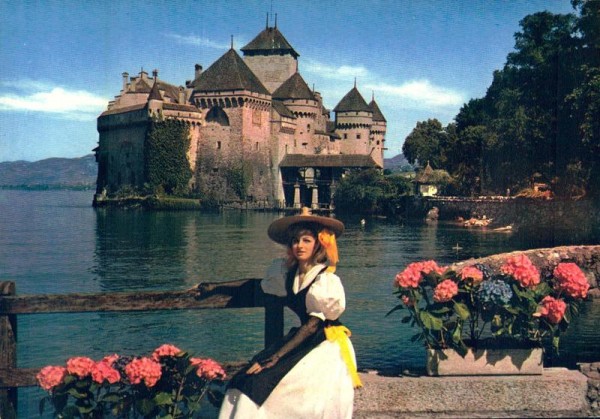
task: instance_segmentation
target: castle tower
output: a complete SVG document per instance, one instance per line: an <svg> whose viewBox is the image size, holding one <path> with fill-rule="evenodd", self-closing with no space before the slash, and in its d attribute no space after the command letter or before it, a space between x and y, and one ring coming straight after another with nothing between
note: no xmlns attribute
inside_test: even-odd
<svg viewBox="0 0 600 419"><path fill-rule="evenodd" d="M369 139L370 139L370 147L376 150L371 154L375 161L383 167L383 163L385 146L385 138L387 127L387 122L373 96L372 101L368 104L373 114L373 119L372 117L373 124L371 128Z"/></svg>
<svg viewBox="0 0 600 419"><path fill-rule="evenodd" d="M373 112L360 93L355 85L342 99L334 109L336 126L336 132L341 138L341 150L342 154L355 154L372 155L375 151L370 143L370 134L373 123Z"/></svg>
<svg viewBox="0 0 600 419"><path fill-rule="evenodd" d="M205 71L199 73L197 78L190 85L193 89L191 101L204 113L205 125L201 129L201 139L198 151L199 181L210 180L211 175L215 176L220 172L234 168L241 170L254 170L253 179L258 179L263 176L268 165L270 130L271 96L267 89L232 47ZM259 182L250 182L250 190L243 192L261 200L270 193L270 186Z"/></svg>
<svg viewBox="0 0 600 419"><path fill-rule="evenodd" d="M324 131L325 127L318 126L317 122L321 107L319 102L302 77L299 73L295 73L280 86L273 94L274 101L280 101L291 111L295 118L296 126L294 137L295 142L294 153L307 154L314 153L313 138L315 132Z"/></svg>
<svg viewBox="0 0 600 419"><path fill-rule="evenodd" d="M297 72L299 55L293 48L277 28L276 22L274 27L269 27L267 22L266 28L260 33L249 43L241 49L244 55L244 60L250 69L254 72L269 91L273 92L295 73Z"/></svg>

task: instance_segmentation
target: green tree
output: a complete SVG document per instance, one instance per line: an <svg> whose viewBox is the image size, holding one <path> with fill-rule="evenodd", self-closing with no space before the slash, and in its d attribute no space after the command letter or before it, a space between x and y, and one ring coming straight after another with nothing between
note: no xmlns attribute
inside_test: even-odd
<svg viewBox="0 0 600 419"><path fill-rule="evenodd" d="M190 145L190 139L189 128L185 122L169 119L167 120L154 120L146 136L144 149L145 157L145 174L147 182L155 192L163 191L168 194L179 195L186 195L189 191L189 184L192 174L187 156Z"/></svg>
<svg viewBox="0 0 600 419"><path fill-rule="evenodd" d="M436 119L430 119L426 121L417 122L416 126L406 138L402 148L403 154L408 161L412 164L416 162L421 166L425 166L428 160L433 167L440 167L445 159L443 152L445 143L448 134L443 128L442 124Z"/></svg>
<svg viewBox="0 0 600 419"><path fill-rule="evenodd" d="M409 193L411 189L410 181L404 177L399 175L383 176L378 170L372 169L367 170L353 171L339 182L334 197L334 202L337 212L357 215L380 214L395 214L400 197Z"/></svg>

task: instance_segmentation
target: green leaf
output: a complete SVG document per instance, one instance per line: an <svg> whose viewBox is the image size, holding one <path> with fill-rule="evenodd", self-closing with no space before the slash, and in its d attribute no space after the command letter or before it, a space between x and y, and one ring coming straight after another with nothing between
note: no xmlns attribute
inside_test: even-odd
<svg viewBox="0 0 600 419"><path fill-rule="evenodd" d="M466 304L462 303L455 302L454 305L454 310L460 319L464 321L471 317L471 314Z"/></svg>
<svg viewBox="0 0 600 419"><path fill-rule="evenodd" d="M171 404L173 401L171 394L166 392L160 392L155 396L153 400L155 404L156 405L160 406L161 405Z"/></svg>
<svg viewBox="0 0 600 419"><path fill-rule="evenodd" d="M121 400L121 396L119 394L115 393L107 393L103 398L102 396L101 401L107 402L111 402L113 403L118 402Z"/></svg>
<svg viewBox="0 0 600 419"><path fill-rule="evenodd" d="M391 309L385 316L387 317L388 316L392 313L396 311L401 310L405 308L403 304L400 304Z"/></svg>
<svg viewBox="0 0 600 419"><path fill-rule="evenodd" d="M423 324L426 329L431 330L437 331L441 330L443 326L443 322L440 318L436 317L425 311L421 311L420 314L420 318Z"/></svg>
<svg viewBox="0 0 600 419"><path fill-rule="evenodd" d="M84 399L88 397L87 393L81 393L74 388L71 388L66 392L70 395L77 399Z"/></svg>

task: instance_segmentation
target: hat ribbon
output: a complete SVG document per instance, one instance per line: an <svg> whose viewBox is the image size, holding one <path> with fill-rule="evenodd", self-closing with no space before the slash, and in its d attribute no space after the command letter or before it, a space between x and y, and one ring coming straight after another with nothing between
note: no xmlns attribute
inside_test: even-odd
<svg viewBox="0 0 600 419"><path fill-rule="evenodd" d="M331 231L327 229L323 229L318 235L318 239L321 245L325 248L327 257L329 262L329 267L325 270L328 272L335 272L337 263L339 262L337 246L335 238L335 234Z"/></svg>

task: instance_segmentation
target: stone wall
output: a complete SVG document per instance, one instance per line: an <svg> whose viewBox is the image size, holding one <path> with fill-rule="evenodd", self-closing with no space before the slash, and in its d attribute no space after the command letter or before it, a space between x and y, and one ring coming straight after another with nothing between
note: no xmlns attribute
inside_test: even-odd
<svg viewBox="0 0 600 419"><path fill-rule="evenodd" d="M454 220L458 217L467 218L480 218L485 217L493 221L489 228L512 226L516 229L530 230L537 229L549 229L559 232L578 234L583 237L600 237L600 203L589 199L575 201L571 200L544 200L510 197L480 197L474 198L452 197L408 197L404 203L404 215L408 218L417 218L424 219L427 211L434 207L438 207L440 220Z"/></svg>

